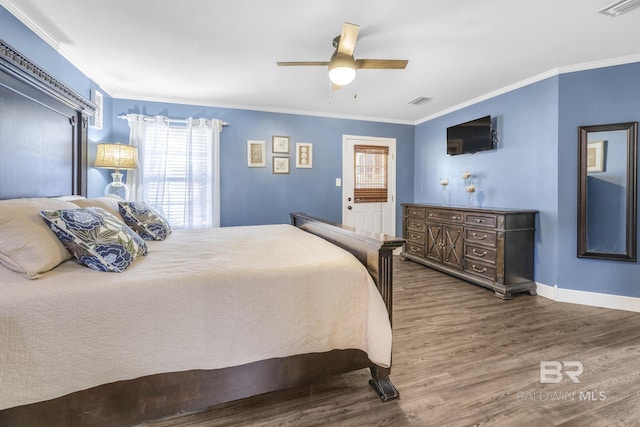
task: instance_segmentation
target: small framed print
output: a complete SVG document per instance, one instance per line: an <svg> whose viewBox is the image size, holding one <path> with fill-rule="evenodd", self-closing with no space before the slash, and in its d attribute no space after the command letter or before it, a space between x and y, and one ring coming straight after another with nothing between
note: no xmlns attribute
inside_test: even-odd
<svg viewBox="0 0 640 427"><path fill-rule="evenodd" d="M296 143L296 168L313 168L313 143Z"/></svg>
<svg viewBox="0 0 640 427"><path fill-rule="evenodd" d="M95 89L91 89L91 100L96 106L95 114L90 118L90 125L98 129L103 129L103 94Z"/></svg>
<svg viewBox="0 0 640 427"><path fill-rule="evenodd" d="M594 141L592 142L588 142L587 149L587 173L600 173L605 171L604 159L605 155L605 141Z"/></svg>
<svg viewBox="0 0 640 427"><path fill-rule="evenodd" d="M290 140L288 136L273 136L272 139L272 152L275 153L289 153L289 142Z"/></svg>
<svg viewBox="0 0 640 427"><path fill-rule="evenodd" d="M255 140L248 140L247 145L248 167L266 167L266 158L265 141Z"/></svg>
<svg viewBox="0 0 640 427"><path fill-rule="evenodd" d="M289 174L289 170L290 158L288 157L274 156L273 159L273 173L276 174Z"/></svg>

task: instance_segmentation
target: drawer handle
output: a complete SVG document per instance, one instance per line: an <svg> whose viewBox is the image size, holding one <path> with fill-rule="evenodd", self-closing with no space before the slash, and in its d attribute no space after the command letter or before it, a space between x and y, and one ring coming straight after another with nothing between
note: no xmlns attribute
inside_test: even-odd
<svg viewBox="0 0 640 427"><path fill-rule="evenodd" d="M479 218L475 219L475 222L478 223L483 223L487 222L483 219L480 219Z"/></svg>
<svg viewBox="0 0 640 427"><path fill-rule="evenodd" d="M438 215L431 213L429 213L428 216L431 217L435 217Z"/></svg>
<svg viewBox="0 0 640 427"><path fill-rule="evenodd" d="M412 222L411 225L413 227L419 227L422 225L419 223Z"/></svg>
<svg viewBox="0 0 640 427"><path fill-rule="evenodd" d="M474 232L472 235L473 237L474 238L478 240L483 240L487 238L489 236L486 234L480 235Z"/></svg>
<svg viewBox="0 0 640 427"><path fill-rule="evenodd" d="M411 236L412 239L416 239L420 238L420 236L413 234Z"/></svg>
<svg viewBox="0 0 640 427"><path fill-rule="evenodd" d="M462 218L459 216L452 216L451 219L454 220L459 220Z"/></svg>
<svg viewBox="0 0 640 427"><path fill-rule="evenodd" d="M485 267L481 268L483 269L479 269L474 265L472 263L472 268L475 272L479 273L483 273L487 271L487 268Z"/></svg>
<svg viewBox="0 0 640 427"><path fill-rule="evenodd" d="M483 257L487 254L487 251L483 251L481 252L474 248L472 251L474 255L478 256Z"/></svg>
<svg viewBox="0 0 640 427"><path fill-rule="evenodd" d="M416 253L420 251L420 249L412 246L411 248L411 252L416 252Z"/></svg>

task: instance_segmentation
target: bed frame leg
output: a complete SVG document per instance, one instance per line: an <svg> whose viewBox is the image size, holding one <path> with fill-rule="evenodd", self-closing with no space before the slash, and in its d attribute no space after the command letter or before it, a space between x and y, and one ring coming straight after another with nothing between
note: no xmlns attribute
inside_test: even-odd
<svg viewBox="0 0 640 427"><path fill-rule="evenodd" d="M389 378L390 370L389 368L383 368L374 366L370 368L372 378L369 382L369 384L380 398L384 402L397 399L399 398L399 393Z"/></svg>

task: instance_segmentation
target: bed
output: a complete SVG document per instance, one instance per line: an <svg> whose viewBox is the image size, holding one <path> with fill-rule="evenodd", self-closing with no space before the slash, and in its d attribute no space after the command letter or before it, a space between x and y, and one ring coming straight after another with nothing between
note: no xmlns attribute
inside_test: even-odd
<svg viewBox="0 0 640 427"><path fill-rule="evenodd" d="M0 264L0 342L0 425L127 425L170 415L204 409L212 405L262 393L310 383L331 375L367 368L371 370L370 384L383 401L400 396L391 382L392 252L404 242L391 236L366 234L301 213L292 213L291 224L226 228L195 232L176 229L166 241L149 243L149 253L135 262L123 273L98 273L67 259L34 281ZM0 42L0 151L0 199L9 202L26 198L50 205L55 195L86 195L88 118L96 107L4 43Z"/></svg>

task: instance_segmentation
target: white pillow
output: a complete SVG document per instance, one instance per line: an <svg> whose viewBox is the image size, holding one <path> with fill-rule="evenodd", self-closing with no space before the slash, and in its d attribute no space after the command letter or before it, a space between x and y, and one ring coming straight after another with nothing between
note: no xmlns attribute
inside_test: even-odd
<svg viewBox="0 0 640 427"><path fill-rule="evenodd" d="M30 279L36 279L43 273L52 269L72 256L40 216L40 210L72 209L76 207L73 203L55 198L30 198L20 199L0 200L0 264L14 271L24 274Z"/></svg>

